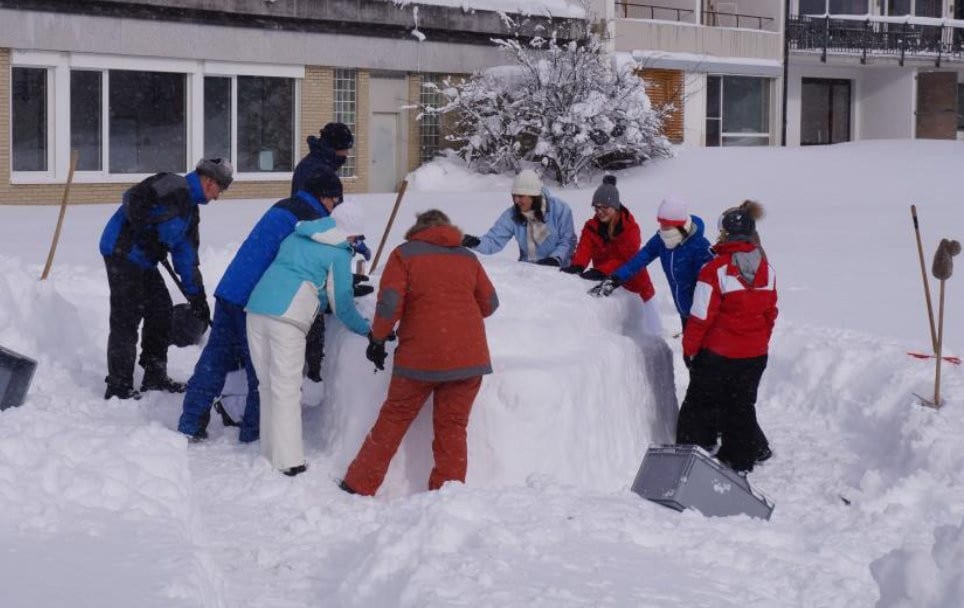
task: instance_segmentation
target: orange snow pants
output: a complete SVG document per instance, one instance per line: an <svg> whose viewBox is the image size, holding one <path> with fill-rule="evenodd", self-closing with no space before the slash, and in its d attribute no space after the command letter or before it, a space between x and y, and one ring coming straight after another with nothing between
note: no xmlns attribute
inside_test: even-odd
<svg viewBox="0 0 964 608"><path fill-rule="evenodd" d="M439 489L445 481L464 481L467 465L466 430L472 405L481 385L481 375L456 381L428 382L393 376L386 400L383 404L376 422L367 436L358 454L348 469L343 482L360 495L374 495L383 481L391 460L407 430L430 395L434 394L433 426L434 430L433 450L434 466L429 479L429 490Z"/></svg>

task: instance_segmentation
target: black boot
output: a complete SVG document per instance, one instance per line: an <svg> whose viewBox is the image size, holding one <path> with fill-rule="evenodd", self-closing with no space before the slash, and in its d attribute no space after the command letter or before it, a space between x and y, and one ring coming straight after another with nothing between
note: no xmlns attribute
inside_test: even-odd
<svg viewBox="0 0 964 608"><path fill-rule="evenodd" d="M183 393L186 389L186 384L172 380L164 370L145 370L144 376L140 390L141 392L154 391L163 391L171 393Z"/></svg>
<svg viewBox="0 0 964 608"><path fill-rule="evenodd" d="M301 465L282 470L284 474L290 477L293 477L301 473L304 473L307 469L307 464Z"/></svg>
<svg viewBox="0 0 964 608"><path fill-rule="evenodd" d="M141 398L141 393L133 389L132 385L126 384L121 384L113 383L108 380L107 383L107 387L104 398L109 399L113 397L124 400L129 399L137 400Z"/></svg>
<svg viewBox="0 0 964 608"><path fill-rule="evenodd" d="M338 488L349 494L355 495L358 493L353 489L343 480L339 484Z"/></svg>

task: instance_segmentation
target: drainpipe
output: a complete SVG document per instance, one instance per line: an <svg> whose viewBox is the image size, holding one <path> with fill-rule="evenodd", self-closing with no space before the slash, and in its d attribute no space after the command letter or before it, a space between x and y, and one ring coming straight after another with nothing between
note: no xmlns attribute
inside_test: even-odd
<svg viewBox="0 0 964 608"><path fill-rule="evenodd" d="M787 143L788 112L787 108L788 94L789 58L789 46L788 33L790 6L790 0L785 0L784 6L783 25L783 68L782 91L782 117L781 140L781 146L785 147Z"/></svg>

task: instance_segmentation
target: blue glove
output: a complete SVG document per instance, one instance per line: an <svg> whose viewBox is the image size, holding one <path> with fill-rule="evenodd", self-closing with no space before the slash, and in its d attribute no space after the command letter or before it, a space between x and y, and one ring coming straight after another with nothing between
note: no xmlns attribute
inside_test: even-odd
<svg viewBox="0 0 964 608"><path fill-rule="evenodd" d="M364 241L364 237L357 237L353 245L355 253L362 255L366 261L370 261L372 255L370 250L367 246Z"/></svg>

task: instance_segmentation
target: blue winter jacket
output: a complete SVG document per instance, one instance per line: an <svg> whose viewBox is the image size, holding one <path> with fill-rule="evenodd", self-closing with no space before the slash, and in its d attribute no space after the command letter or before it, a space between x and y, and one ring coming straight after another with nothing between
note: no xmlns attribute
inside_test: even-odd
<svg viewBox="0 0 964 608"><path fill-rule="evenodd" d="M359 314L354 304L352 276L350 263L353 253L346 234L329 217L297 224L295 231L282 242L276 258L266 270L250 295L246 309L248 313L268 315L293 324L307 333L319 311L330 305L334 314L352 331L363 336L370 332L370 323Z"/></svg>
<svg viewBox="0 0 964 608"><path fill-rule="evenodd" d="M148 217L166 217L170 218L150 225L136 232L128 220L125 205L121 205L107 223L101 237L99 246L101 255L123 257L144 270L155 268L161 257L156 254L162 252L164 258L169 251L175 268L186 294L193 296L204 292L203 280L200 273L198 252L199 240L198 228L199 218L198 205L207 203L199 178L195 172L191 172L182 177L175 174L158 174L147 179L125 192L125 199L139 188L157 186L154 190L157 202L150 210ZM162 249L151 255L147 240L153 240L155 231L157 243Z"/></svg>
<svg viewBox="0 0 964 608"><path fill-rule="evenodd" d="M519 260L534 262L547 257L556 258L563 267L569 265L577 243L571 209L564 201L551 195L547 188L542 188L542 199L548 203L548 212L544 218L550 232L545 240L536 247L537 259L530 260L528 255L527 232L527 222L518 220L518 212L514 205L502 213L487 233L480 238L480 244L473 250L483 254L492 254L501 251L510 239L514 237L520 248Z"/></svg>
<svg viewBox="0 0 964 608"><path fill-rule="evenodd" d="M614 275L623 282L627 281L658 257L661 263L669 284L677 310L682 317L688 317L699 272L705 263L714 257L709 242L704 235L704 221L692 214L693 231L686 239L672 249L666 247L658 233L651 237L639 252L615 271Z"/></svg>
<svg viewBox="0 0 964 608"><path fill-rule="evenodd" d="M279 201L266 211L242 244L226 270L215 291L216 296L242 307L246 305L252 290L276 256L283 240L293 232L298 222L320 219L329 216L328 210L314 197L305 191L299 191L290 198Z"/></svg>
<svg viewBox="0 0 964 608"><path fill-rule="evenodd" d="M340 157L335 154L335 150L315 136L308 136L307 141L309 151L307 155L300 160L293 173L291 191L292 198L299 191L304 189L305 183L309 178L318 173L323 168L329 169L337 174L339 168L345 163L345 157Z"/></svg>

